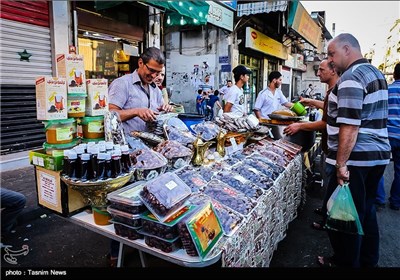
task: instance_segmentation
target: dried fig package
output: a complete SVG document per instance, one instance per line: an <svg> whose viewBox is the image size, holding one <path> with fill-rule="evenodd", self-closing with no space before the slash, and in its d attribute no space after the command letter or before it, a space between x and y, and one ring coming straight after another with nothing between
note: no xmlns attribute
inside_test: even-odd
<svg viewBox="0 0 400 280"><path fill-rule="evenodd" d="M159 221L163 222L165 221L178 210L182 208L186 199L190 196L191 190L175 173L167 172L146 184L140 194L140 198L146 206L156 217Z"/></svg>

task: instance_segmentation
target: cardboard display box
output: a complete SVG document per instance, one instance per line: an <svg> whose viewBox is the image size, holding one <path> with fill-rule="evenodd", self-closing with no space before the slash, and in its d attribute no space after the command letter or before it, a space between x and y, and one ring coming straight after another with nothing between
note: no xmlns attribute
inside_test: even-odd
<svg viewBox="0 0 400 280"><path fill-rule="evenodd" d="M101 116L105 114L108 110L108 79L87 79L87 84L88 98L86 104L86 116Z"/></svg>
<svg viewBox="0 0 400 280"><path fill-rule="evenodd" d="M60 77L65 78L67 83L67 90L68 94L73 93L82 93L86 94L87 90L86 89L86 79L84 65L84 59L82 55L68 54L57 54L56 57L57 72L57 76Z"/></svg>
<svg viewBox="0 0 400 280"><path fill-rule="evenodd" d="M36 98L37 120L48 120L67 119L67 93L66 80L63 78L41 76L36 78L35 84L36 94Z"/></svg>
<svg viewBox="0 0 400 280"><path fill-rule="evenodd" d="M53 171L45 169L41 167L35 166L35 172L38 200L38 204L43 207L49 209L66 217L71 216L89 207L89 205L85 203L84 199L81 193L67 186L61 179L61 171Z"/></svg>
<svg viewBox="0 0 400 280"><path fill-rule="evenodd" d="M29 156L30 164L40 167L42 167L45 169L55 171L61 171L63 168L63 160L64 156L63 155L57 156L47 155L43 148L38 150L33 150L29 152Z"/></svg>

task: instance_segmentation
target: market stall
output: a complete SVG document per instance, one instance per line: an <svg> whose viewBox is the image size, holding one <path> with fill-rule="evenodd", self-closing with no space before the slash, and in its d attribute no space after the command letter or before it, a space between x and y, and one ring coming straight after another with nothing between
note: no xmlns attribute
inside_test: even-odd
<svg viewBox="0 0 400 280"><path fill-rule="evenodd" d="M224 113L213 121L195 120L174 112L158 114L155 121L146 124L146 131L124 131L118 113L108 110L107 81L103 79L85 79L82 56L73 54L58 55L59 77L41 77L37 79L38 118L44 121L46 135L46 142L41 150L30 152L30 159L35 168L39 204L65 217L69 220L124 244L138 249L142 253L149 253L180 265L200 267L209 265L222 258L222 266L238 266L243 267L268 266L278 242L284 238L289 222L295 218L304 193L302 182L303 166L302 147L284 139L272 139L271 128L262 125L254 115L240 115L232 113Z"/></svg>

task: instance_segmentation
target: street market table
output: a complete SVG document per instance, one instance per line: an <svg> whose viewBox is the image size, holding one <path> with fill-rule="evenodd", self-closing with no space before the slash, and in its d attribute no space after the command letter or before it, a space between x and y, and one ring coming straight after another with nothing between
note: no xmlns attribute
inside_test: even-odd
<svg viewBox="0 0 400 280"><path fill-rule="evenodd" d="M248 218L243 222L235 233L231 236L224 236L206 258L202 260L198 257L192 257L186 254L186 250L182 249L171 253L166 253L145 244L144 240L132 240L116 235L113 225L101 226L94 224L93 215L86 212L82 212L70 217L68 220L95 232L117 241L120 242L119 261L118 265L121 265L123 254L122 255L124 245L138 249L143 267L146 267L144 252L176 264L189 267L203 267L211 265L221 259L222 266L231 267L268 267L270 262L279 242L286 236L286 230L289 224L297 215L297 210L302 198L302 155L298 154L288 165L284 171L275 181L273 186L264 193L253 210Z"/></svg>

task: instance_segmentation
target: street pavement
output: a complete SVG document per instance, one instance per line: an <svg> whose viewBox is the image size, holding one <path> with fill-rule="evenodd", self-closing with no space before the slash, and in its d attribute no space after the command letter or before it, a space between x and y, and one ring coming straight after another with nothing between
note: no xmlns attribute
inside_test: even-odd
<svg viewBox="0 0 400 280"><path fill-rule="evenodd" d="M109 264L107 258L110 246L109 239L77 225L62 217L50 211L38 206L34 170L32 166L31 167L14 170L1 173L1 186L13 190L23 193L27 198L27 205L19 219L15 229L9 236L2 238L2 244L10 245L12 250L23 250L26 246L30 249L24 254L16 256L14 263L5 257L5 252L2 248L1 263L3 276L6 269L18 269L27 267L40 269L47 268L107 268ZM317 268L316 255L330 256L332 252L326 232L312 229L310 224L314 221L319 221L320 217L313 212L315 208L320 207L324 191L318 183L307 187L307 193L306 200L296 219L289 224L286 237L280 242L270 264L270 268ZM377 213L380 230L380 254L379 267L384 268L400 268L400 230L399 219L400 211L391 210L388 206ZM141 267L138 251L128 248L125 253L124 267L133 268ZM146 255L149 267L176 267L167 262L152 256ZM388 194L393 175L393 162L386 168L385 177L385 187ZM215 266L221 265L218 262Z"/></svg>

